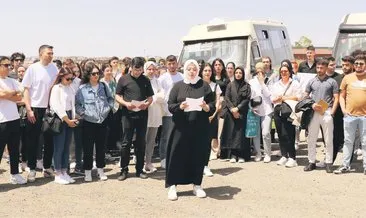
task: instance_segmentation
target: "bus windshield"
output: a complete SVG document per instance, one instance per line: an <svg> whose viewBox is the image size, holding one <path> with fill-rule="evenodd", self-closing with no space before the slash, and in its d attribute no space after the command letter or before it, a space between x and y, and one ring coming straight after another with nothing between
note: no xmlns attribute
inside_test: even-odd
<svg viewBox="0 0 366 218"><path fill-rule="evenodd" d="M225 40L203 41L191 43L186 42L183 48L180 58L179 63L181 67L187 60L192 59L199 60L203 60L207 63L212 63L213 60L217 58L221 58L225 63L230 62L234 62L237 66L241 66L245 67L246 62L247 44L248 39L229 39Z"/></svg>
<svg viewBox="0 0 366 218"><path fill-rule="evenodd" d="M366 50L366 30L365 32L357 33L339 33L338 40L336 44L334 55L336 59L336 64L338 67L341 66L341 58L347 55L349 55L354 51L358 49L365 50Z"/></svg>

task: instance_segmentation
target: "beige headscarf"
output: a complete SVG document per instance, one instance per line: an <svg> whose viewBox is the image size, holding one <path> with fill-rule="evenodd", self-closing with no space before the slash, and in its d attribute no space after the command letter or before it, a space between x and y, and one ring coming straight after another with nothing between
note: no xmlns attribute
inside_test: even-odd
<svg viewBox="0 0 366 218"><path fill-rule="evenodd" d="M156 63L152 62L153 61L149 61L145 63L144 66L144 75L148 77L147 70L152 64L155 68L157 66Z"/></svg>
<svg viewBox="0 0 366 218"><path fill-rule="evenodd" d="M184 65L184 79L184 83L189 84L195 84L201 79L198 74L199 68L199 66L196 60L190 59L191 60L187 60ZM197 70L197 74L195 78L193 79L191 79L189 78L187 69L189 65L190 65L193 64L196 66Z"/></svg>

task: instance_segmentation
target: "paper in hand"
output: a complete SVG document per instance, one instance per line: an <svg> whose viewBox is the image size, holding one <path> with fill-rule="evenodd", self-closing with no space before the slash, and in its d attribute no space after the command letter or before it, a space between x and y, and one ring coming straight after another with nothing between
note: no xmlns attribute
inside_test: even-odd
<svg viewBox="0 0 366 218"><path fill-rule="evenodd" d="M322 107L321 114L324 114L327 109L328 109L329 105L326 101L322 100L320 100L317 104L321 106Z"/></svg>
<svg viewBox="0 0 366 218"><path fill-rule="evenodd" d="M132 105L137 106L133 109L132 110L132 111L137 112L141 110L139 107L146 102L144 101L140 101L132 100L131 103Z"/></svg>
<svg viewBox="0 0 366 218"><path fill-rule="evenodd" d="M202 97L197 99L191 98L186 98L186 102L188 106L188 107L184 109L185 112L198 111L202 111L202 107L199 105L202 105L204 98Z"/></svg>

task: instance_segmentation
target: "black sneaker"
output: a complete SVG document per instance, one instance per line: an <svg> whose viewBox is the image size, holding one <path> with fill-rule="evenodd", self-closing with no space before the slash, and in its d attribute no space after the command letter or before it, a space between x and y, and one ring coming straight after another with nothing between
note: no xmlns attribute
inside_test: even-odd
<svg viewBox="0 0 366 218"><path fill-rule="evenodd" d="M304 169L305 172L312 171L315 169L316 169L316 167L315 163L309 163Z"/></svg>
<svg viewBox="0 0 366 218"><path fill-rule="evenodd" d="M85 171L83 169L79 168L75 168L74 170L74 174L82 176L85 176Z"/></svg>
<svg viewBox="0 0 366 218"><path fill-rule="evenodd" d="M332 168L332 164L325 163L327 164L325 164L326 172L328 173L332 173L333 172Z"/></svg>
<svg viewBox="0 0 366 218"><path fill-rule="evenodd" d="M127 179L128 175L128 172L124 171L122 171L119 176L118 179L119 181L123 181Z"/></svg>
<svg viewBox="0 0 366 218"><path fill-rule="evenodd" d="M142 172L140 173L136 173L136 177L143 179L147 179L148 177L146 173Z"/></svg>
<svg viewBox="0 0 366 218"><path fill-rule="evenodd" d="M336 170L333 171L334 174L340 174L349 173L350 171L350 167L342 166L340 167Z"/></svg>

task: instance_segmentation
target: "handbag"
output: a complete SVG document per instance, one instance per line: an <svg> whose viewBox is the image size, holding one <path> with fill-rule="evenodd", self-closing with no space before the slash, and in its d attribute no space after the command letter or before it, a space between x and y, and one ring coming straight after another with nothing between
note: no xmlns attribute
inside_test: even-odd
<svg viewBox="0 0 366 218"><path fill-rule="evenodd" d="M245 137L249 138L253 138L257 137L258 133L258 129L260 124L260 117L254 114L251 108L248 111L247 116L245 132Z"/></svg>
<svg viewBox="0 0 366 218"><path fill-rule="evenodd" d="M63 125L62 120L58 117L56 113L52 112L49 107L46 110L46 111L43 118L42 129L43 132L52 134L53 135L57 135L61 133L62 133L63 130L62 125Z"/></svg>
<svg viewBox="0 0 366 218"><path fill-rule="evenodd" d="M290 116L292 112L292 109L291 108L286 102L282 102L280 106L281 107L280 110L280 117L285 118L291 117ZM284 93L283 94L284 97L285 95L292 83L292 80L287 87Z"/></svg>

